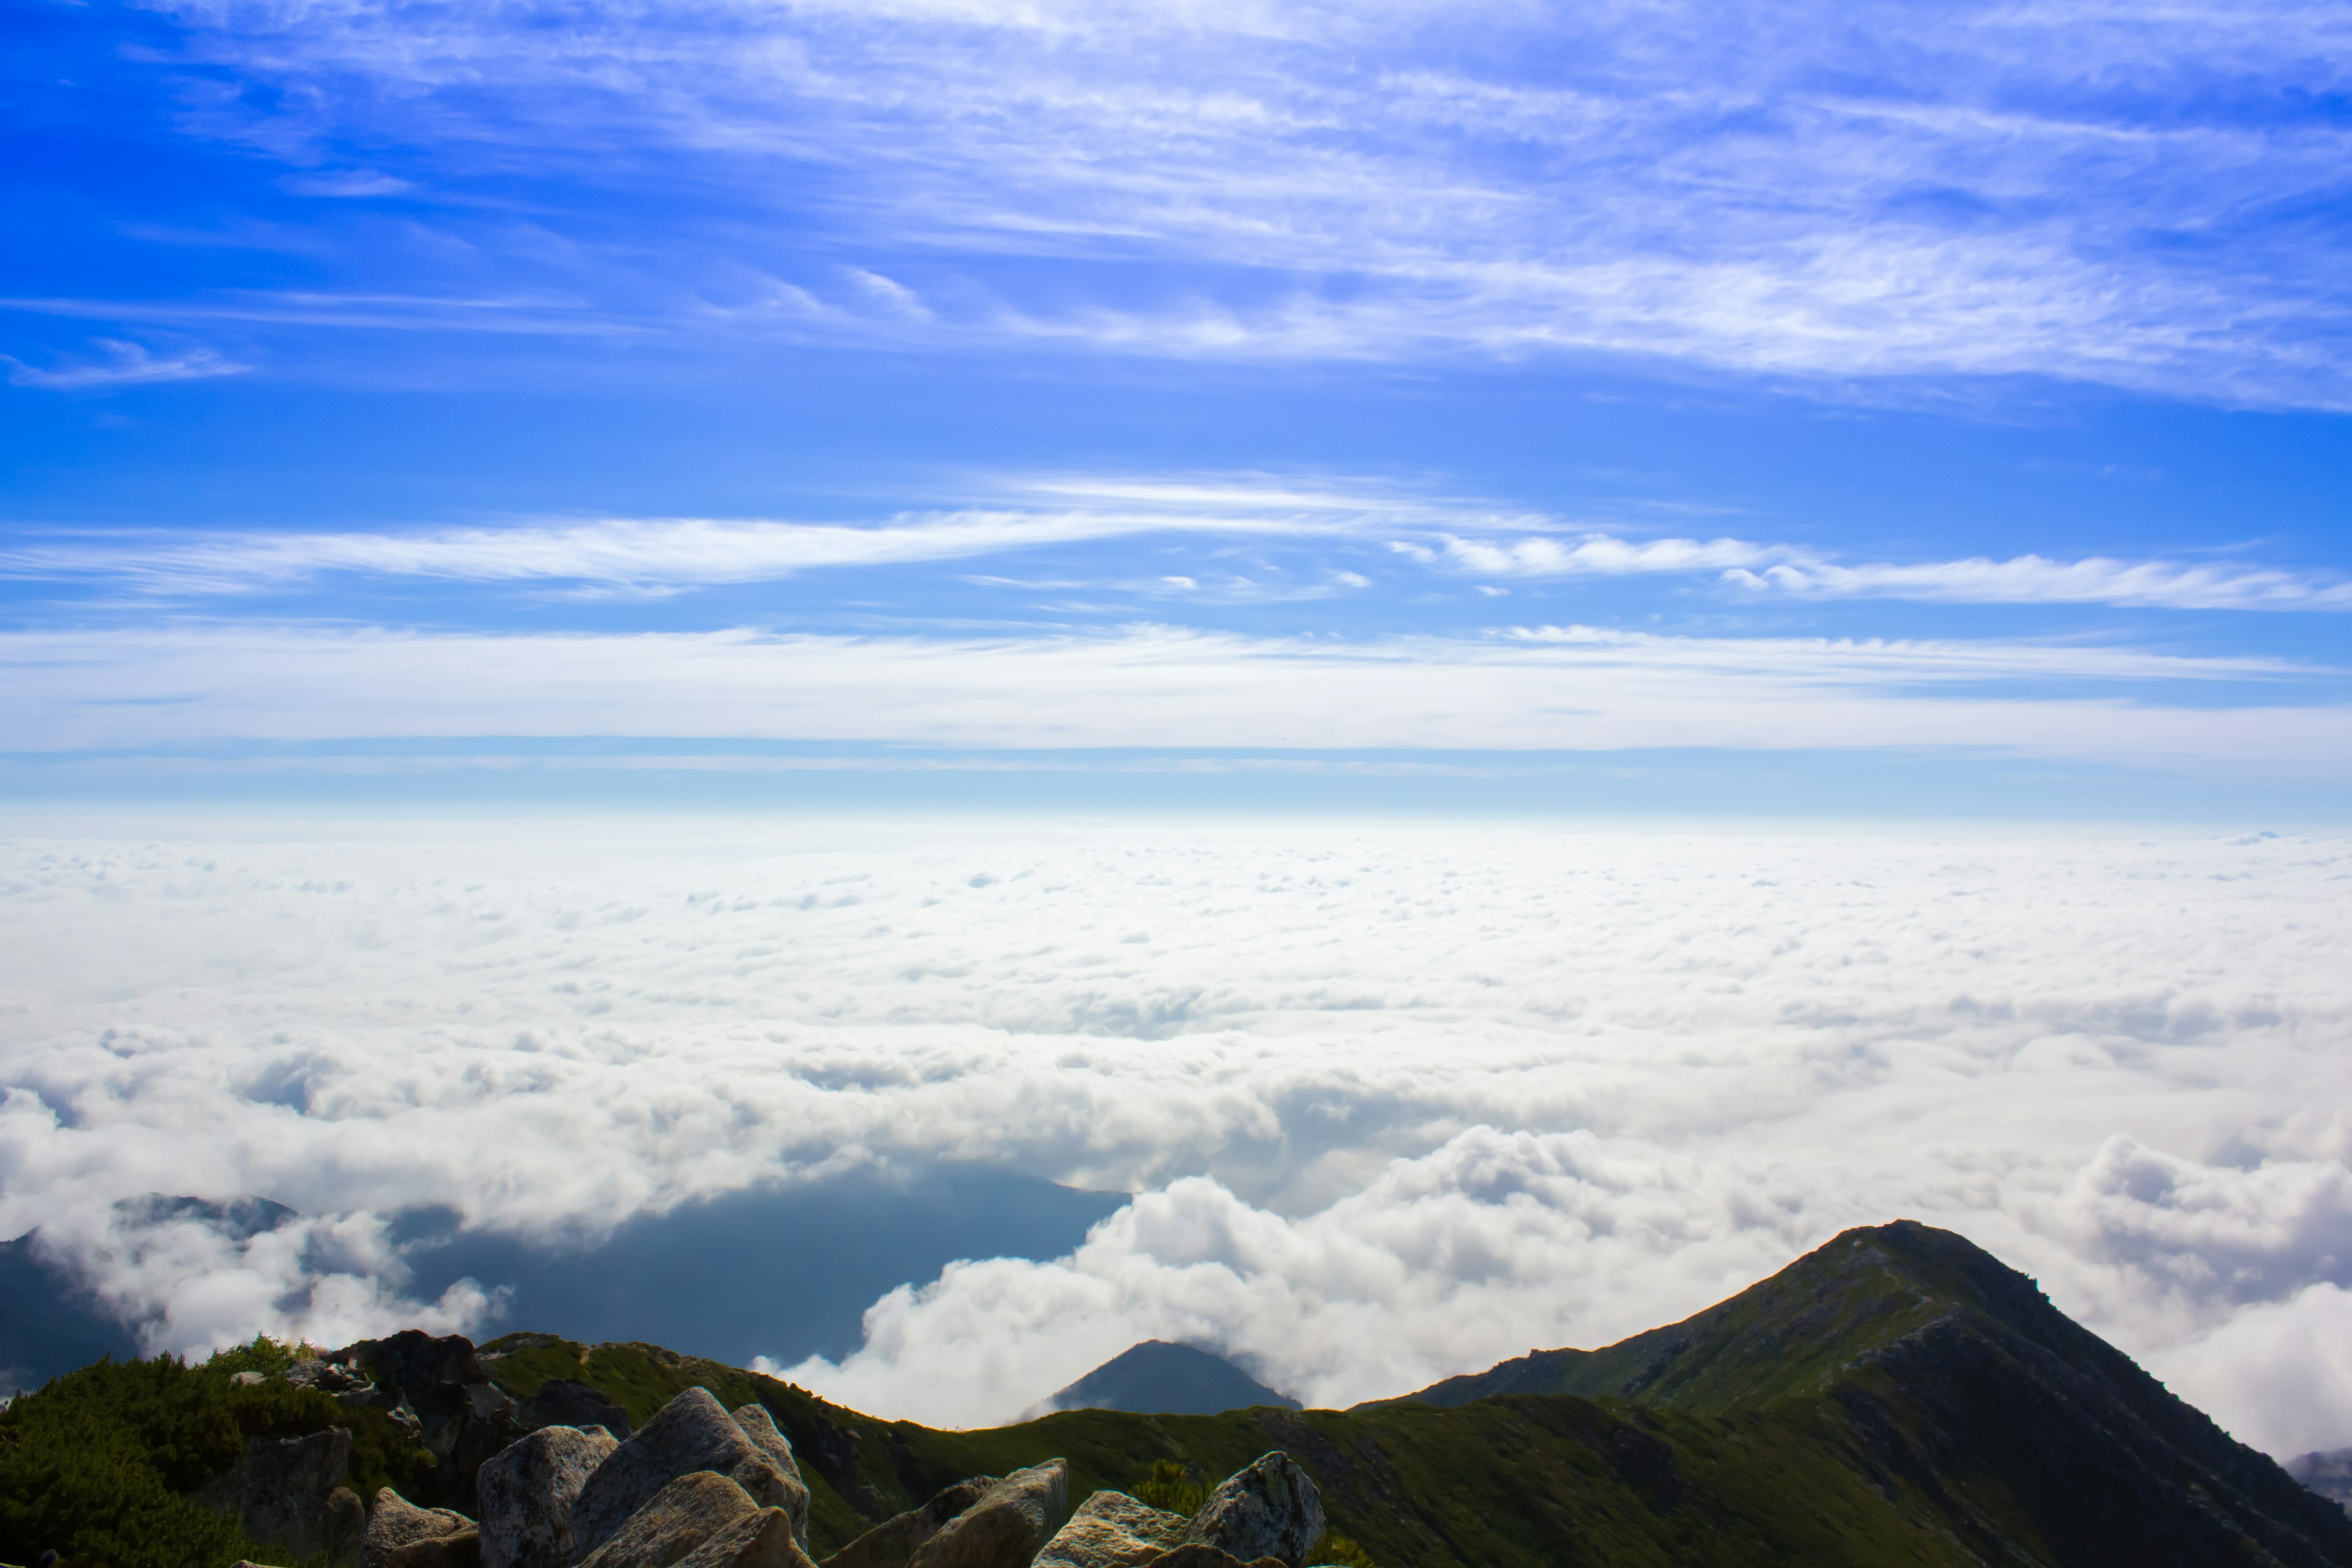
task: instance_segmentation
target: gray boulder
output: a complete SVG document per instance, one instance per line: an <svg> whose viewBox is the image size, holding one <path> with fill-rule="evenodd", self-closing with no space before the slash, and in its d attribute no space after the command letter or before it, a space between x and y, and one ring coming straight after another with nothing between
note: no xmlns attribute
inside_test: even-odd
<svg viewBox="0 0 2352 1568"><path fill-rule="evenodd" d="M748 1439L772 1460L791 1483L792 1494L782 1506L792 1516L794 1540L802 1552L806 1552L810 1497L788 1438L778 1429L769 1410L754 1401L736 1409L730 1416Z"/></svg>
<svg viewBox="0 0 2352 1568"><path fill-rule="evenodd" d="M625 1409L597 1387L576 1379L551 1379L520 1406L519 1422L528 1431L551 1426L603 1426L617 1439L627 1439L632 1429Z"/></svg>
<svg viewBox="0 0 2352 1568"><path fill-rule="evenodd" d="M617 1441L604 1430L585 1431L568 1426L550 1426L530 1433L482 1463L476 1478L480 1504L480 1552L483 1568L568 1568L577 1555L572 1527L572 1510L587 1479L618 1447Z"/></svg>
<svg viewBox="0 0 2352 1568"><path fill-rule="evenodd" d="M670 1568L732 1525L761 1514L761 1509L737 1482L710 1471L695 1471L675 1479L628 1517L620 1530L581 1561L580 1568Z"/></svg>
<svg viewBox="0 0 2352 1568"><path fill-rule="evenodd" d="M904 1568L915 1552L950 1521L980 1500L998 1482L996 1477L980 1476L956 1482L916 1509L900 1513L856 1537L824 1562L824 1568Z"/></svg>
<svg viewBox="0 0 2352 1568"><path fill-rule="evenodd" d="M1139 1568L1180 1544L1189 1523L1183 1516L1156 1509L1127 1494L1099 1489L1078 1507L1034 1559L1034 1568Z"/></svg>
<svg viewBox="0 0 2352 1568"><path fill-rule="evenodd" d="M359 1555L361 1568L478 1568L478 1536L475 1521L450 1510L417 1508L388 1488L379 1490L364 1527Z"/></svg>
<svg viewBox="0 0 2352 1568"><path fill-rule="evenodd" d="M287 1440L258 1436L248 1440L236 1508L239 1528L252 1539L303 1557L322 1556L332 1566L356 1562L366 1513L357 1495L342 1485L352 1442L349 1430L336 1427Z"/></svg>
<svg viewBox="0 0 2352 1568"><path fill-rule="evenodd" d="M1065 1521L1068 1513L1066 1461L1057 1457L1039 1466L1014 1471L995 1485L918 1548L909 1562L909 1568L1026 1568Z"/></svg>
<svg viewBox="0 0 2352 1568"><path fill-rule="evenodd" d="M1284 1568L1280 1559L1270 1557L1246 1561L1222 1549L1203 1543L1194 1542L1180 1545L1149 1560L1144 1568Z"/></svg>
<svg viewBox="0 0 2352 1568"><path fill-rule="evenodd" d="M1276 1451L1265 1455L1214 1489L1184 1533L1184 1543L1212 1545L1246 1563L1276 1557L1290 1568L1303 1568L1324 1534L1325 1521L1319 1494L1309 1476L1286 1454Z"/></svg>
<svg viewBox="0 0 2352 1568"><path fill-rule="evenodd" d="M793 1537L790 1516L781 1509L764 1509L725 1526L681 1561L677 1568L815 1568Z"/></svg>
<svg viewBox="0 0 2352 1568"><path fill-rule="evenodd" d="M674 1479L698 1471L710 1471L735 1481L758 1506L781 1508L805 1519L807 1489L766 1449L754 1441L709 1391L697 1385L682 1392L604 1460L583 1487L572 1510L572 1524L575 1551L591 1553L614 1537L627 1521Z"/></svg>

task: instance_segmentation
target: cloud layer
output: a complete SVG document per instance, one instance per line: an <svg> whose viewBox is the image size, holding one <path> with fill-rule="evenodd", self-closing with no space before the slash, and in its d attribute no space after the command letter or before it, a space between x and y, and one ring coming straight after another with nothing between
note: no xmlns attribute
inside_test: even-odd
<svg viewBox="0 0 2352 1568"><path fill-rule="evenodd" d="M1762 750L1948 747L2236 773L2336 776L2352 758L2352 724L2335 670L2271 658L2179 656L2075 644L1671 637L1579 626L1516 628L1483 637L1253 637L1150 625L1098 633L1031 633L982 638L700 633L507 635L326 629L253 625L0 634L1 710L18 753L209 745L233 740L468 737L737 737L980 748L1077 748L1523 751L1717 747ZM2200 687L2236 697L2229 707L2185 695Z"/></svg>
<svg viewBox="0 0 2352 1568"><path fill-rule="evenodd" d="M10 843L0 858L0 1232L39 1224L82 1257L160 1345L195 1347L271 1324L337 1337L404 1320L483 1324L494 1302L405 1303L381 1217L402 1204L451 1203L478 1223L559 1238L784 1173L974 1159L1139 1195L1066 1259L971 1261L877 1303L862 1352L791 1374L865 1408L945 1422L1001 1420L1139 1338L1183 1336L1247 1358L1278 1386L1321 1403L1386 1394L1539 1345L1601 1342L1707 1304L1845 1226L1906 1215L1957 1226L2040 1277L2057 1299L2249 1438L2283 1452L2352 1439L2352 1381L2296 1359L2340 1326L2352 1232L2352 998L2342 974L2352 847L2341 842L1618 834L1555 829L862 826L836 821L661 841L610 832L297 841ZM194 1236L138 1242L110 1218L115 1200L154 1190L268 1194L315 1217L239 1252Z"/></svg>
<svg viewBox="0 0 2352 1568"><path fill-rule="evenodd" d="M2228 400L2343 405L2345 127L2324 108L2344 91L2345 26L2330 10L2290 4L2146 8L1677 4L1635 7L1336 7L1303 0L1183 5L571 5L438 7L367 0L294 0L272 5L159 5L186 25L187 124L284 159L338 203L387 195L431 223L333 287L158 304L165 315L474 329L943 343L1068 342L1112 352L1260 359L1600 352L1796 378L2045 374ZM569 180L609 209L616 187L661 206L664 254L648 258L642 226L549 199Z"/></svg>

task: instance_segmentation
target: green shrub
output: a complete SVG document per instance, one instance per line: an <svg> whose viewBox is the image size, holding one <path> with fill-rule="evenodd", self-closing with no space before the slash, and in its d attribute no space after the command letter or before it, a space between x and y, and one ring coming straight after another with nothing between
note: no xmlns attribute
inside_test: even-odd
<svg viewBox="0 0 2352 1568"><path fill-rule="evenodd" d="M1350 1538L1338 1533L1328 1533L1313 1556L1314 1563L1319 1565L1334 1565L1338 1568L1379 1568L1365 1548Z"/></svg>
<svg viewBox="0 0 2352 1568"><path fill-rule="evenodd" d="M202 1508L191 1495L236 1465L252 1436L296 1436L340 1425L353 1433L349 1484L365 1499L384 1484L408 1492L431 1470L433 1459L380 1411L345 1411L324 1394L274 1381L239 1386L236 1371L280 1371L293 1360L294 1348L260 1339L192 1367L173 1356L118 1363L109 1359L57 1378L38 1392L18 1396L0 1415L0 1562L26 1563L53 1548L75 1568L221 1568L243 1556L263 1563L287 1561L243 1536L232 1516Z"/></svg>
<svg viewBox="0 0 2352 1568"><path fill-rule="evenodd" d="M1206 1501L1207 1489L1203 1484L1191 1477L1182 1464L1171 1459L1157 1460L1149 1477L1133 1487L1131 1495L1153 1507L1189 1517L1197 1512Z"/></svg>

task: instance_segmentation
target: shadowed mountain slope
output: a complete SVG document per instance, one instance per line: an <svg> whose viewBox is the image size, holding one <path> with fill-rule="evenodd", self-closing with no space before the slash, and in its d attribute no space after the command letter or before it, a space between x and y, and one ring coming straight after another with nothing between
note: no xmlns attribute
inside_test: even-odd
<svg viewBox="0 0 2352 1568"><path fill-rule="evenodd" d="M2291 1561L2304 1549L2341 1556L2352 1548L2352 1525L2266 1457L2242 1447L2117 1351L2055 1310L2033 1281L1956 1235L1907 1221L1846 1233L1769 1279L1692 1318L1597 1351L1544 1351L1421 1391L1412 1401L1454 1408L1506 1394L1622 1399L1650 1409L1716 1417L1811 1409L1846 1426L1864 1446L1866 1469L1885 1485L1906 1483L1932 1496L1989 1562L2038 1539L2068 1563Z"/></svg>
<svg viewBox="0 0 2352 1568"><path fill-rule="evenodd" d="M1255 1381L1230 1362L1190 1345L1151 1340L1134 1346L1054 1394L1047 1405L1059 1411L1096 1408L1147 1414L1214 1414L1260 1405L1298 1409L1297 1403Z"/></svg>

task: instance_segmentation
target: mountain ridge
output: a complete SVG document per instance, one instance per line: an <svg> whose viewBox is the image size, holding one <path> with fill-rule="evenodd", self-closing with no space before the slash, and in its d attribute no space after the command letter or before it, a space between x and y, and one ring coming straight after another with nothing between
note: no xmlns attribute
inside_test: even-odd
<svg viewBox="0 0 2352 1568"><path fill-rule="evenodd" d="M688 1387L706 1387L730 1411L759 1404L791 1444L809 1486L811 1552L818 1558L961 1480L1066 1458L1072 1501L1099 1489L1138 1492L1176 1475L1208 1483L1280 1448L1313 1477L1331 1524L1381 1568L1665 1568L2021 1565L2352 1568L2352 1518L2225 1434L2050 1304L2030 1281L1958 1237L1905 1222L1846 1233L1773 1277L1676 1325L1538 1365L1607 1386L1598 1394L1502 1388L1451 1405L1406 1398L1336 1411L1260 1407L1198 1416L1071 1410L999 1428L949 1432L861 1415L766 1375L640 1343L583 1344L541 1333L514 1333L476 1348L456 1338L334 1354L380 1379L429 1363L491 1384L497 1398L441 1390L436 1406L462 1424L467 1409L545 1407L590 1391L641 1425ZM101 1542L121 1502L85 1520L18 1506L37 1464L64 1462L18 1435L76 1431L74 1410L134 1372L176 1408L212 1399L232 1416L250 1401L278 1436L294 1420L383 1419L376 1408L337 1416L334 1404L232 1381L228 1368L257 1365L259 1348L194 1367L168 1362L87 1367L0 1413L0 1560L26 1561L73 1528ZM411 1476L412 1502L445 1506L471 1479L386 1449L379 1466ZM68 1552L69 1568L226 1568L224 1559ZM124 1498L119 1453L90 1498ZM142 1507L183 1510L155 1485ZM476 1451L460 1431L449 1453Z"/></svg>

